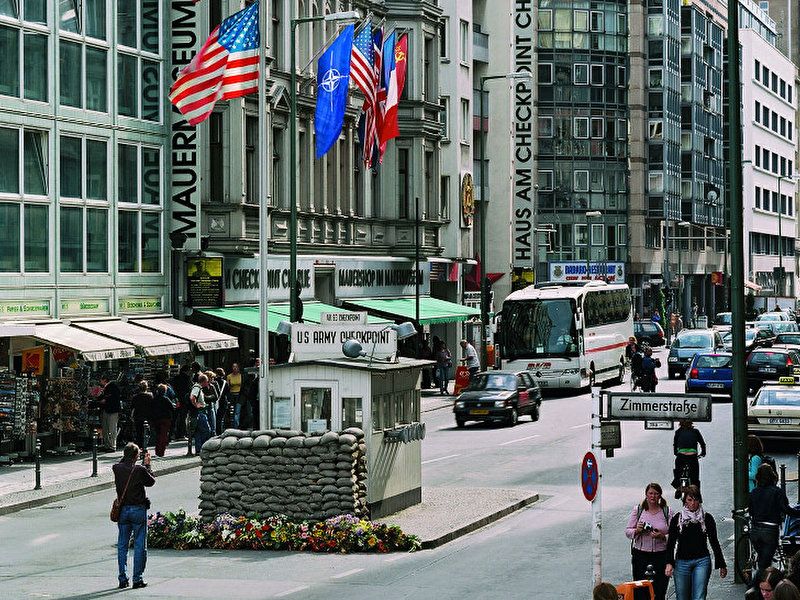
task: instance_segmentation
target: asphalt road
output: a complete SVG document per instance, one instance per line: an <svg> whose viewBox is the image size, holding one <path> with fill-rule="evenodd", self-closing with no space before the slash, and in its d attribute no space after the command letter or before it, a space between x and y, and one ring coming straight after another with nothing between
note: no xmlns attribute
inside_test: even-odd
<svg viewBox="0 0 800 600"><path fill-rule="evenodd" d="M0 518L0 598L100 598L120 593L141 598L296 598L300 599L361 598L506 598L569 599L590 598L591 581L590 507L579 488L579 464L589 444L590 399L587 393L578 396L545 399L540 422L533 423L526 417L514 428L474 424L457 430L451 412L446 408L425 413L428 435L423 445L423 484L466 488L473 486L519 487L538 491L543 499L532 506L438 549L410 554L376 555L317 555L277 552L165 551L151 550L146 576L151 585L143 590L116 591L115 526L107 520L112 495L102 492ZM624 581L630 576L629 543L623 532L628 515L649 481L657 481L670 490L672 431L644 431L642 423L630 422L622 426L623 448L604 461L602 491L603 515L603 572L605 580ZM701 464L706 509L718 518L724 549L730 565L732 524L728 516L732 505L731 404L714 403L713 422L700 425L710 451ZM165 510L197 506L197 469L160 478L152 494L154 508ZM713 574L710 599L741 598L744 591ZM664 375L659 392L681 392L683 381L667 381ZM794 457L774 451L777 460L794 466ZM797 497L793 485L789 496Z"/></svg>

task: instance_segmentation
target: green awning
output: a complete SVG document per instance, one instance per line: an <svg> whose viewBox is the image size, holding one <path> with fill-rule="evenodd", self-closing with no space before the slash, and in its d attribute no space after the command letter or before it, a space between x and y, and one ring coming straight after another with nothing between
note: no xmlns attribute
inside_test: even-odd
<svg viewBox="0 0 800 600"><path fill-rule="evenodd" d="M426 296L421 296L419 303L419 321L421 325L464 321L480 314L481 310ZM403 297L405 298L352 300L346 301L349 305L395 318L412 321L416 320L416 301L414 297Z"/></svg>
<svg viewBox="0 0 800 600"><path fill-rule="evenodd" d="M258 329L260 325L260 312L258 306L232 306L223 308L211 308L197 309L200 313L238 324ZM352 312L346 309L315 301L303 302L303 321L310 323L320 323L322 312ZM287 303L270 304L268 308L268 330L275 334L280 322L289 320L290 310L288 302ZM387 324L391 321L377 317L369 316L368 323Z"/></svg>

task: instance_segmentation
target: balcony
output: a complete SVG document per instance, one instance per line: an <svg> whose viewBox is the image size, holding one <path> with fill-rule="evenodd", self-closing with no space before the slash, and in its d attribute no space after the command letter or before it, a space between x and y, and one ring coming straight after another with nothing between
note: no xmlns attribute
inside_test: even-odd
<svg viewBox="0 0 800 600"><path fill-rule="evenodd" d="M473 31L473 58L474 62L481 62L487 64L489 63L489 51L488 34L477 31Z"/></svg>

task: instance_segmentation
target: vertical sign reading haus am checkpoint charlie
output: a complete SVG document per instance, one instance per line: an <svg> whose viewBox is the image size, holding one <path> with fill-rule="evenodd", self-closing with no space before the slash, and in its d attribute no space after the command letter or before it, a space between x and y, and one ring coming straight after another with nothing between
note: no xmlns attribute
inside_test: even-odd
<svg viewBox="0 0 800 600"><path fill-rule="evenodd" d="M533 101L534 33L534 7L533 0L514 0L513 31L514 72L530 73L531 79L512 79L513 132L514 159L512 217L512 265L516 280L532 281L530 273L533 267L535 243L534 225L535 197L533 174L533 159L535 148Z"/></svg>

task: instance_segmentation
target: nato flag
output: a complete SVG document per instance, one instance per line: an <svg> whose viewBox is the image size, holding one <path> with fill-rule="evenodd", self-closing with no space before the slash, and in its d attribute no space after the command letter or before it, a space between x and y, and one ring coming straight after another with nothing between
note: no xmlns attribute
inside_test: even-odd
<svg viewBox="0 0 800 600"><path fill-rule="evenodd" d="M317 90L317 100L315 114L316 157L320 158L328 151L338 138L342 129L345 110L347 102L351 56L354 32L354 25L348 25L320 58L318 63Z"/></svg>

